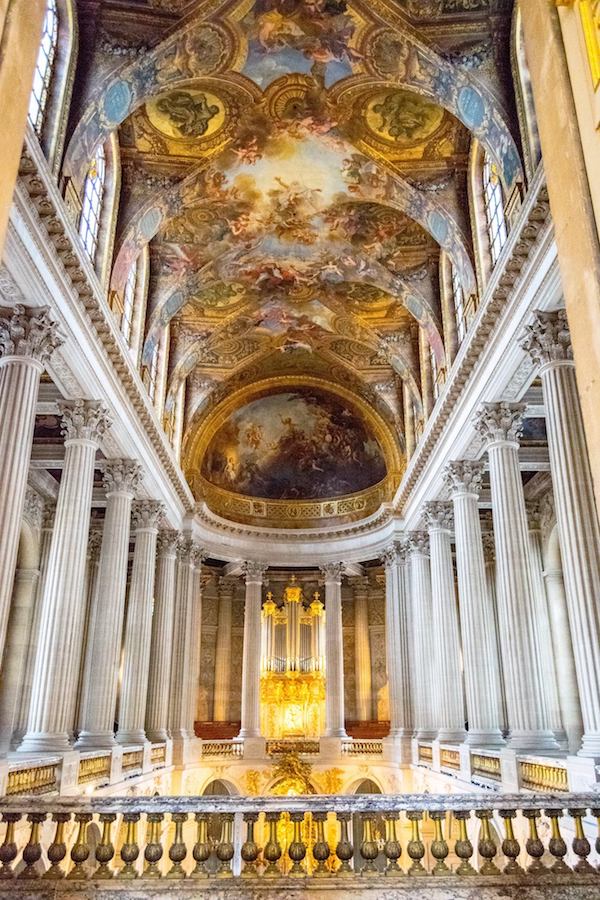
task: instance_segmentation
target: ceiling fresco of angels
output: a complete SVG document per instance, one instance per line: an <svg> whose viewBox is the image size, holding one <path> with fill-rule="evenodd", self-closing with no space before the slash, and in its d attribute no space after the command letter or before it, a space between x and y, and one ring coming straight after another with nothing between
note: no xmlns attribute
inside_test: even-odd
<svg viewBox="0 0 600 900"><path fill-rule="evenodd" d="M164 334L168 334L166 415L171 413L185 383L185 434L189 436L232 388L294 371L300 380L316 373L352 390L386 422L402 450L404 390L420 415L423 338L441 369L445 364L440 266L443 253L456 268L466 296L477 291L467 191L468 156L475 138L494 156L507 189L521 178L520 154L514 138L516 117L507 63L491 51L498 28L510 28L510 3L492 0L238 0L192 4L154 0L120 1L102 11L105 45L149 48L143 53L116 53L101 60L104 81L94 87L67 149L67 166L77 181L97 142L117 130L121 154L122 184L110 289L121 294L132 265L148 250L149 288L143 357L147 362Z"/></svg>

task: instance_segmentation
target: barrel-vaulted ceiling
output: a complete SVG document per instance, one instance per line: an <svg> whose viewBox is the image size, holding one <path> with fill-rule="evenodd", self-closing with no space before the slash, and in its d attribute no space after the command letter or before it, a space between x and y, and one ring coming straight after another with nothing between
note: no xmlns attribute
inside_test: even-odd
<svg viewBox="0 0 600 900"><path fill-rule="evenodd" d="M467 168L471 138L476 137L495 158L508 189L521 177L520 155L516 144L508 59L511 3L504 0L146 0L79 0L82 47L90 52L89 75L67 149L66 170L79 182L98 143L117 131L123 170L111 289L121 294L133 261L148 252L149 288L145 359L168 328L169 354L166 414L185 388L185 447L191 447L208 416L236 390L246 398L254 383L314 379L343 388L380 416L403 452L401 384L406 383L420 411L419 331L423 328L440 366L444 365L439 263L442 249L452 259L467 295L476 290L467 198Z"/></svg>

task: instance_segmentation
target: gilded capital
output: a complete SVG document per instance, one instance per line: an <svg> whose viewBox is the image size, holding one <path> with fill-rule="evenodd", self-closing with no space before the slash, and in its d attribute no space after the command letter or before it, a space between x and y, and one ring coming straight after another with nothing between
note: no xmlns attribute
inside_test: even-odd
<svg viewBox="0 0 600 900"><path fill-rule="evenodd" d="M107 495L114 493L127 493L134 496L142 480L143 476L142 468L138 462L134 460L124 459L111 459L105 464L103 475L103 483Z"/></svg>
<svg viewBox="0 0 600 900"><path fill-rule="evenodd" d="M331 562L320 566L320 571L326 583L340 583L345 570L344 564L340 562Z"/></svg>
<svg viewBox="0 0 600 900"><path fill-rule="evenodd" d="M526 326L524 336L521 342L522 348L527 351L533 362L540 366L544 366L554 363L572 362L573 354L570 333L565 310L561 309L554 311L537 311L534 315L534 323Z"/></svg>
<svg viewBox="0 0 600 900"><path fill-rule="evenodd" d="M159 556L166 557L173 557L176 555L178 542L181 534L176 530L172 529L163 529L159 531L157 539L157 552Z"/></svg>
<svg viewBox="0 0 600 900"><path fill-rule="evenodd" d="M64 339L57 324L49 317L47 307L35 308L30 308L19 304L15 306L10 316L0 318L0 357L14 356L33 359L43 366L47 364L53 352L64 343Z"/></svg>
<svg viewBox="0 0 600 900"><path fill-rule="evenodd" d="M242 566L242 573L247 583L253 582L254 583L262 583L264 576L268 569L268 565L266 564L254 561L245 561Z"/></svg>
<svg viewBox="0 0 600 900"><path fill-rule="evenodd" d="M57 405L62 416L61 431L66 440L83 440L98 441L110 427L111 421L103 404L99 401L77 399L68 401L60 401Z"/></svg>
<svg viewBox="0 0 600 900"><path fill-rule="evenodd" d="M134 501L132 508L132 522L134 529L158 529L160 520L165 510L164 504L159 501L148 499Z"/></svg>
<svg viewBox="0 0 600 900"><path fill-rule="evenodd" d="M410 552L425 555L429 555L429 536L427 532L423 531L415 531L407 533L407 547Z"/></svg>
<svg viewBox="0 0 600 900"><path fill-rule="evenodd" d="M453 527L453 508L452 503L444 501L428 501L423 504L423 511L426 523L429 529L442 529L450 531Z"/></svg>
<svg viewBox="0 0 600 900"><path fill-rule="evenodd" d="M484 403L477 412L474 421L475 428L488 445L498 442L517 443L522 435L522 421L526 406L524 403L511 403L503 401L495 403Z"/></svg>
<svg viewBox="0 0 600 900"><path fill-rule="evenodd" d="M453 494L467 493L479 496L482 486L482 478L484 469L484 465L483 461L460 460L462 461L453 461L448 464L444 472L444 479L446 484L450 489Z"/></svg>

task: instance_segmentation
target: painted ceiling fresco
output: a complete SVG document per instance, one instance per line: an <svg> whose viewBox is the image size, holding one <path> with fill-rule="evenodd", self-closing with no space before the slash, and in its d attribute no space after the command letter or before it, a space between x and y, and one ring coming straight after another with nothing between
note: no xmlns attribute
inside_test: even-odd
<svg viewBox="0 0 600 900"><path fill-rule="evenodd" d="M445 367L440 282L441 253L453 262L467 296L477 291L466 189L468 160L473 138L481 142L495 159L508 192L522 176L506 62L493 51L498 29L510 29L510 0L202 0L107 0L100 15L104 50L97 67L103 77L80 102L84 113L67 146L66 168L78 182L97 143L117 131L122 161L122 183L111 290L121 295L131 266L148 250L149 266L148 323L143 342L144 361L167 332L169 350L165 417L172 416L184 383L184 458L198 428L233 389L266 375L324 376L337 385L351 385L361 403L378 412L403 452L403 407L406 391L418 420L422 410L420 346L430 346L440 369ZM291 499L291 471L287 465L279 482L274 463L252 469L250 448L228 469L228 432L221 433L206 462L213 484L250 495ZM367 439L357 458L342 471L309 454L310 479L296 466L298 496L362 490ZM270 443L288 440L276 408L284 403L280 395L272 409L279 432L269 436ZM386 463L374 455L371 470L379 477ZM360 423L353 422L352 446L361 444ZM291 406L308 410L299 393ZM266 400L253 414L272 408Z"/></svg>
<svg viewBox="0 0 600 900"><path fill-rule="evenodd" d="M382 451L360 414L332 395L315 389L300 389L272 394L252 401L231 415L215 434L206 451L202 464L202 476L215 486L245 495L276 500L302 500L337 497L368 489L386 477L386 466Z"/></svg>

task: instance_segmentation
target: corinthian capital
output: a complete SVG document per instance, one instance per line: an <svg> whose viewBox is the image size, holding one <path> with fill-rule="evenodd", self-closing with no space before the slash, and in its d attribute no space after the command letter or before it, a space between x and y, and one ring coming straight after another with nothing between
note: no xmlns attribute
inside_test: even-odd
<svg viewBox="0 0 600 900"><path fill-rule="evenodd" d="M62 401L58 403L58 409L62 416L61 431L66 440L85 440L98 441L111 425L111 421L103 404L99 401L92 401L79 399L70 401Z"/></svg>
<svg viewBox="0 0 600 900"><path fill-rule="evenodd" d="M482 532L482 538L484 557L485 561L491 563L495 561L495 543L494 534L490 532Z"/></svg>
<svg viewBox="0 0 600 900"><path fill-rule="evenodd" d="M453 507L451 503L443 501L428 501L423 504L423 511L426 523L429 529L437 529L452 530L453 524Z"/></svg>
<svg viewBox="0 0 600 900"><path fill-rule="evenodd" d="M320 567L320 571L326 583L329 582L335 582L340 583L345 570L344 564L339 562L332 562L324 564Z"/></svg>
<svg viewBox="0 0 600 900"><path fill-rule="evenodd" d="M268 565L254 561L247 561L242 564L242 573L247 583L262 583L264 576L268 569Z"/></svg>
<svg viewBox="0 0 600 900"><path fill-rule="evenodd" d="M178 542L180 534L177 530L171 529L164 529L159 532L157 540L157 555L164 557L174 557L176 554Z"/></svg>
<svg viewBox="0 0 600 900"><path fill-rule="evenodd" d="M132 509L132 521L134 529L158 529L160 520L165 511L165 507L162 502L148 499L134 501Z"/></svg>
<svg viewBox="0 0 600 900"><path fill-rule="evenodd" d="M410 552L428 556L429 550L429 537L426 531L414 531L407 534L407 547Z"/></svg>
<svg viewBox="0 0 600 900"><path fill-rule="evenodd" d="M518 442L522 434L522 419L526 406L522 403L503 402L493 403L484 403L477 413L474 422L476 429L488 445L497 442Z"/></svg>
<svg viewBox="0 0 600 900"><path fill-rule="evenodd" d="M142 480L143 475L141 467L137 461L125 459L111 459L106 463L103 474L103 483L107 495L111 493L127 493L133 496Z"/></svg>
<svg viewBox="0 0 600 900"><path fill-rule="evenodd" d="M453 494L467 493L479 496L482 485L482 478L484 467L483 461L477 461L464 460L450 462L447 466L444 472L444 479L446 484L450 489Z"/></svg>
<svg viewBox="0 0 600 900"><path fill-rule="evenodd" d="M200 568L207 555L203 548L196 542L192 542L192 545L190 557L192 565L196 568Z"/></svg>
<svg viewBox="0 0 600 900"><path fill-rule="evenodd" d="M194 546L194 542L188 536L181 536L177 543L177 557L180 563L189 565Z"/></svg>
<svg viewBox="0 0 600 900"><path fill-rule="evenodd" d="M397 542L397 541L390 544L383 552L380 558L386 568L391 568L404 562L405 562L406 558L407 547L405 543Z"/></svg>
<svg viewBox="0 0 600 900"><path fill-rule="evenodd" d="M99 558L102 541L102 531L93 528L89 533L87 552L87 554L91 562L96 562Z"/></svg>
<svg viewBox="0 0 600 900"><path fill-rule="evenodd" d="M554 311L536 311L533 325L526 326L525 333L521 343L522 348L526 350L536 365L542 366L554 363L571 362L573 358L572 344L565 309Z"/></svg>
<svg viewBox="0 0 600 900"><path fill-rule="evenodd" d="M52 353L65 341L58 327L48 314L47 307L37 308L28 308L22 305L16 305L10 317L0 318L0 358L7 356L15 356L33 359L43 366L48 362Z"/></svg>

